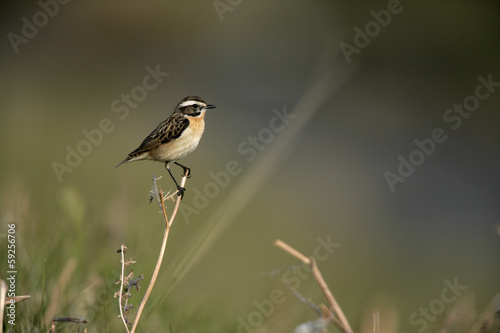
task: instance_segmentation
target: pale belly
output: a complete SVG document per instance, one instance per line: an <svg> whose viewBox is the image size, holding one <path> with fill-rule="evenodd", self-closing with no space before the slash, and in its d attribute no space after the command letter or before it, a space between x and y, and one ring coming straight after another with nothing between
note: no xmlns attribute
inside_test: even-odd
<svg viewBox="0 0 500 333"><path fill-rule="evenodd" d="M186 129L184 133L177 139L166 144L162 145L155 149L155 151L149 154L149 158L162 162L175 161L179 160L183 158L187 155L194 151L197 147L203 133L203 129L198 127L196 131L191 128Z"/></svg>

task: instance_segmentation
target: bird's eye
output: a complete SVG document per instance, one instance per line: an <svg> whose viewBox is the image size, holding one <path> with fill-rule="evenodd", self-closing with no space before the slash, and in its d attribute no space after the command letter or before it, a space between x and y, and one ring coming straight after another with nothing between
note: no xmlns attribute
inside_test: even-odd
<svg viewBox="0 0 500 333"><path fill-rule="evenodd" d="M198 104L194 104L191 106L195 109L199 108L198 107Z"/></svg>

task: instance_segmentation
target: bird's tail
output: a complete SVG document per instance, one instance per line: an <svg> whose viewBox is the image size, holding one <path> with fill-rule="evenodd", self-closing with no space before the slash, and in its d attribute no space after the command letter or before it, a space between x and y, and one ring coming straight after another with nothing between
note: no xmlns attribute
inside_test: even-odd
<svg viewBox="0 0 500 333"><path fill-rule="evenodd" d="M148 152L141 152L137 153L135 150L134 152L130 153L126 158L115 166L116 167L117 167L124 163L129 162L141 160L144 160L148 158Z"/></svg>

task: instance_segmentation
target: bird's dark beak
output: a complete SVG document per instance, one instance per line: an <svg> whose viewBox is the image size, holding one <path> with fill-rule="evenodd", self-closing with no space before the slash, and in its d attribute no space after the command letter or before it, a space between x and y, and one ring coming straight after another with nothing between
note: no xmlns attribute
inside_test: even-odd
<svg viewBox="0 0 500 333"><path fill-rule="evenodd" d="M208 105L207 104L206 109L212 109L217 107L214 105Z"/></svg>

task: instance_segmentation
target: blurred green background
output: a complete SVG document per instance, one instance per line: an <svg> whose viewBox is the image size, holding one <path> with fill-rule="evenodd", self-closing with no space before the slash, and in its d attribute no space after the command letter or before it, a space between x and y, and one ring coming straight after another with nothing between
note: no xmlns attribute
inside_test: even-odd
<svg viewBox="0 0 500 333"><path fill-rule="evenodd" d="M179 216L175 220L158 281L140 322L141 332L207 332L291 332L297 326L318 316L292 294L284 280L297 260L272 245L277 237L310 256L322 240L330 239L337 247L318 266L356 332L371 332L372 311L379 311L383 332L403 332L436 331L455 318L449 331L468 332L480 313L489 306L500 289L499 242L499 126L500 86L491 86L492 91L455 130L443 118L446 111L475 93L479 76L500 83L499 1L402 1L385 26L373 24L369 43L346 58L340 48L341 42L355 46L356 27L362 29L396 1L107 1L70 1L66 4L44 1L5 1L1 3L0 102L0 138L1 276L6 276L7 224L16 223L17 294L29 294L33 298L17 305L17 332L44 330L52 317L87 317L89 332L122 332L117 300L112 297L121 260L116 252L123 241L128 247L135 275L144 274L141 291L131 300L137 308L157 259L164 225L156 203L148 204L152 175L164 176L159 185L167 191L173 184L161 163L139 162L114 168L186 95L198 95L218 107L206 114L206 131L197 151L181 162L193 169ZM414 141L428 139L435 128L442 128L447 137L405 181L390 188L383 173L397 173L400 155L406 158L418 148ZM309 274L298 276L299 292L316 303L326 303ZM153 90L140 90L148 67L170 73ZM67 164L68 148L84 150L86 155L57 177L53 163ZM276 110L295 115L280 133L269 131ZM452 303L442 301L442 291L456 279L465 288ZM95 133L103 119L109 119L112 128L89 146L84 131ZM128 111L114 112L113 102L133 93L137 98ZM231 160L239 165L239 173L215 182L212 174L221 174ZM285 302L261 309L275 289L282 291ZM432 305L433 320L414 314ZM36 32L24 26L35 21L39 25ZM59 326L73 332L77 328L68 324ZM251 136L258 140L250 154Z"/></svg>

